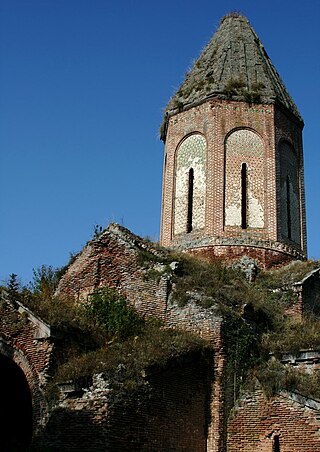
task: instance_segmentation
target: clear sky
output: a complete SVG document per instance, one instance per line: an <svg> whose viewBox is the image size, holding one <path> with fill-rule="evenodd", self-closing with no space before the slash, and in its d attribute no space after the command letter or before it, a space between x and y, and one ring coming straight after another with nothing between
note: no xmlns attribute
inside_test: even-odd
<svg viewBox="0 0 320 452"><path fill-rule="evenodd" d="M319 205L320 182L319 133L320 66L319 39L320 0L214 0L121 0L0 0L0 284L12 273L17 273L24 284L32 278L32 269L44 264L59 267L68 261L70 253L79 251L92 236L95 223L104 226L113 221L119 222L137 234L157 239L159 234L163 145L159 138L159 127L165 105L178 88L185 74L217 28L223 15L231 11L238 11L246 15L260 38L305 120L304 143L309 257L320 258Z"/></svg>

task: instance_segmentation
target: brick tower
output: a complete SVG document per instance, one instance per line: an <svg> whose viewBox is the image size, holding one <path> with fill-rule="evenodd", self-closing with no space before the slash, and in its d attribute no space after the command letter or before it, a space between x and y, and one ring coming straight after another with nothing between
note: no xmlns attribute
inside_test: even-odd
<svg viewBox="0 0 320 452"><path fill-rule="evenodd" d="M244 256L254 259L259 266L268 268L306 257L306 237L302 137L303 121L298 110L255 32L246 18L237 14L230 14L222 19L220 26L176 93L167 105L161 130L161 138L165 143L162 207L161 244L198 254L212 261L219 259L234 260Z"/></svg>

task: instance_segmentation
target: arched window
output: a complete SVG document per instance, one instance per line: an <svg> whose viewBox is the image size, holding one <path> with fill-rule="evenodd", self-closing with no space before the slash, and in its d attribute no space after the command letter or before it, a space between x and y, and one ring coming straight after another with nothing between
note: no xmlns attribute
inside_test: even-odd
<svg viewBox="0 0 320 452"><path fill-rule="evenodd" d="M252 228L263 228L265 224L265 154L263 142L259 135L250 130L244 129L240 129L232 132L227 138L225 144L225 177L224 206L225 226L235 226L243 229Z"/></svg>
<svg viewBox="0 0 320 452"><path fill-rule="evenodd" d="M300 245L301 237L300 194L299 171L299 159L293 147L288 142L281 142L279 148L279 157L278 161L280 165L280 181L279 179L280 190L279 194L280 200L280 209L279 213L281 233L283 238L286 238Z"/></svg>
<svg viewBox="0 0 320 452"><path fill-rule="evenodd" d="M190 168L189 172L188 185L188 199L187 220L187 233L191 232L192 231L193 209L193 194L194 188L193 190L194 180L194 172L193 168Z"/></svg>
<svg viewBox="0 0 320 452"><path fill-rule="evenodd" d="M190 233L192 231L204 228L205 224L206 178L206 140L201 134L197 133L188 136L181 142L176 151L175 162L175 186L173 204L174 208L173 213L173 231L174 235Z"/></svg>

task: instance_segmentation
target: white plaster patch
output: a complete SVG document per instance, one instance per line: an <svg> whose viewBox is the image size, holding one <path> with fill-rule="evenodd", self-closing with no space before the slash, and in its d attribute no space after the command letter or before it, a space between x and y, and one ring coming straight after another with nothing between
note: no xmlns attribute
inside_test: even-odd
<svg viewBox="0 0 320 452"><path fill-rule="evenodd" d="M225 221L226 225L231 226L236 226L241 224L241 207L238 205L230 205L226 207L225 216Z"/></svg>
<svg viewBox="0 0 320 452"><path fill-rule="evenodd" d="M258 199L254 198L250 192L249 191L248 198L248 227L257 228L263 228L264 226L264 213L263 208Z"/></svg>

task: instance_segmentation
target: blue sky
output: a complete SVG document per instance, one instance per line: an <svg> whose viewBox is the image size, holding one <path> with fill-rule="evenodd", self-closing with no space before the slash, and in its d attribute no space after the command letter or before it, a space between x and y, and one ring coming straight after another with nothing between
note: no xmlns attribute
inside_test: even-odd
<svg viewBox="0 0 320 452"><path fill-rule="evenodd" d="M304 145L309 257L320 258L319 210L320 174L318 134L319 128L320 69L319 36L320 0L297 1L217 0L165 0L159 1L147 0L1 0L0 5L0 284L14 271L25 284L32 278L32 269L44 264L56 267L65 265L71 253L79 251L92 236L95 224L106 225L112 221L120 222L137 234L157 239L159 234L163 145L158 133L164 107L181 83L185 74L218 27L221 17L231 11L239 11L246 15L259 36L305 120Z"/></svg>

